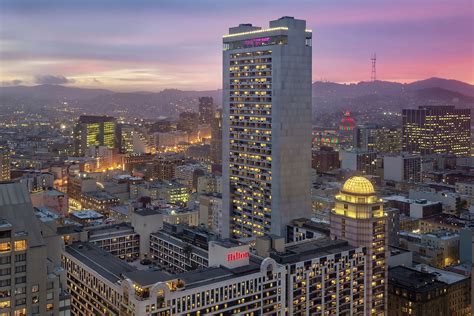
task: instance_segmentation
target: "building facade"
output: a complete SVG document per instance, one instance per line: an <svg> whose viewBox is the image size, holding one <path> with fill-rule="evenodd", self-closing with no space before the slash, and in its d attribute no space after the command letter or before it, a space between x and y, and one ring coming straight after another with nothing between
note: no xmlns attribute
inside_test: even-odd
<svg viewBox="0 0 474 316"><path fill-rule="evenodd" d="M389 181L401 182L416 183L420 183L422 180L422 172L421 168L422 162L421 156L417 155L399 154L401 155L388 155L383 157L384 171L384 180Z"/></svg>
<svg viewBox="0 0 474 316"><path fill-rule="evenodd" d="M74 134L75 154L78 156L83 156L88 148L92 146L105 146L110 149L113 149L117 147L116 130L116 121L114 117L100 116L80 116L74 130Z"/></svg>
<svg viewBox="0 0 474 316"><path fill-rule="evenodd" d="M341 162L341 168L347 170L356 171L361 174L366 175L375 175L376 173L377 167L376 163L377 159L377 153L370 151L351 150L349 151L340 151L339 155Z"/></svg>
<svg viewBox="0 0 474 316"><path fill-rule="evenodd" d="M377 197L374 187L370 181L363 177L353 176L345 182L340 192L336 197L335 207L330 214L330 224L331 234L332 238L347 240L351 246L366 247L367 253L367 280L371 280L366 285L366 296L365 315L386 315L387 259L388 255L387 226L386 217L383 211L383 201Z"/></svg>
<svg viewBox="0 0 474 316"><path fill-rule="evenodd" d="M215 109L215 105L212 97L200 97L199 100L199 120L201 124L210 124L214 116Z"/></svg>
<svg viewBox="0 0 474 316"><path fill-rule="evenodd" d="M310 189L311 145L311 68L312 62L311 31L307 30L305 21L287 17L270 22L270 28L264 29L246 23L229 29L229 34L223 36L223 187L224 213L231 224L230 229L225 235L241 238L253 238L267 234L284 235L287 223L296 217L307 217L311 212Z"/></svg>
<svg viewBox="0 0 474 316"><path fill-rule="evenodd" d="M9 181L11 178L10 172L11 170L11 166L10 151L6 149L0 149L0 181Z"/></svg>
<svg viewBox="0 0 474 316"><path fill-rule="evenodd" d="M403 129L403 150L412 153L425 155L426 154L442 154L446 153L453 154L457 156L469 156L471 151L471 136L470 132L471 126L471 116L470 109L457 109L453 106L421 106L417 109L405 109L402 111Z"/></svg>
<svg viewBox="0 0 474 316"><path fill-rule="evenodd" d="M59 315L60 309L59 303L61 294L59 270L54 261L49 255L59 251L59 245L54 249L49 249L39 222L34 213L27 189L21 183L1 183L0 188L0 194L2 198L0 202L0 315L20 316L25 315Z"/></svg>
<svg viewBox="0 0 474 316"><path fill-rule="evenodd" d="M216 164L222 164L222 131L223 133L222 126L222 109L215 110L215 112L213 117L211 121L211 161Z"/></svg>
<svg viewBox="0 0 474 316"><path fill-rule="evenodd" d="M87 243L75 243L68 246L63 256L63 267L67 272L68 284L71 291L71 312L76 315L165 315L284 315L285 289L285 268L270 258L250 260L248 246L230 247L220 244L213 245L210 249L210 268L173 275L162 271L140 270Z"/></svg>
<svg viewBox="0 0 474 316"><path fill-rule="evenodd" d="M355 127L354 129L353 148L365 151L374 151L378 153L387 153L396 154L401 152L402 148L401 139L402 141L402 130L397 128L382 127L372 124L365 125L360 125Z"/></svg>

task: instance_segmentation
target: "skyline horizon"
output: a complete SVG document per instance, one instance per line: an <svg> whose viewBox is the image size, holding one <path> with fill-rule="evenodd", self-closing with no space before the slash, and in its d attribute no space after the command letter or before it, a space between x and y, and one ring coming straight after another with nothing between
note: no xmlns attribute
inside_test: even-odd
<svg viewBox="0 0 474 316"><path fill-rule="evenodd" d="M473 48L469 41L474 36L472 26L473 6L470 0L458 0L450 3L440 0L402 0L398 2L367 0L357 3L323 0L315 4L307 0L299 0L290 7L286 2L264 0L260 3L251 5L245 0L237 7L213 0L204 0L197 3L188 0L166 1L151 3L144 1L124 2L83 0L73 3L51 0L39 4L32 0L0 0L0 63L0 83L4 86L21 84L28 85L47 83L65 84L72 87L101 88L119 91L160 91L167 88L202 91L221 88L222 75L222 37L228 29L241 23L248 23L265 28L267 21L286 15L306 20L308 29L313 29L314 41L312 77L314 81L327 81L339 83L355 83L369 80L371 76L371 55L377 53L377 78L392 82L407 83L433 77L450 78L474 85ZM209 19L209 12L216 13L216 19Z"/></svg>
<svg viewBox="0 0 474 316"><path fill-rule="evenodd" d="M217 91L222 90L222 86L214 89L182 89L174 87L167 87L160 90L122 90L111 88L96 86L73 86L74 82L64 83L44 83L27 85L21 84L16 84L4 85L3 82L0 82L0 88L30 87L47 86L59 86L67 88L92 89L104 90L108 90L112 92L121 93L139 93L143 92L150 93L157 93L162 92L168 90L176 90L181 91L188 92L197 91L195 92ZM474 87L474 84L460 80L451 78L446 78L436 77L432 76L424 79L420 79L408 82L400 82L396 81L380 80L378 79L374 81L377 82L395 83L405 85L409 85L417 82L435 79L450 81L456 81ZM366 81L338 82L323 80L313 80L312 85L319 83L332 83L342 85L356 85L364 83L373 83L373 81L368 80Z"/></svg>

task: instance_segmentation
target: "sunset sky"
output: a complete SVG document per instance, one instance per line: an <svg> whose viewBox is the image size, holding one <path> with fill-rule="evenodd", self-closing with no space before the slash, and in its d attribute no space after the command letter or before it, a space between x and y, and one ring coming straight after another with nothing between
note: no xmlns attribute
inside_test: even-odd
<svg viewBox="0 0 474 316"><path fill-rule="evenodd" d="M94 87L125 91L140 90L157 91L167 88L202 90L221 88L222 35L227 33L229 27L245 22L268 28L268 21L287 15L307 20L307 27L313 30L313 80L326 80L338 82L356 82L370 79L372 53L377 52L377 77L381 80L409 82L434 76L465 81L474 84L474 9L472 0L290 0L229 1L225 0L138 0L130 1L108 0L10 0L0 0L0 80L2 85L31 85L45 83L62 84L78 87Z"/></svg>

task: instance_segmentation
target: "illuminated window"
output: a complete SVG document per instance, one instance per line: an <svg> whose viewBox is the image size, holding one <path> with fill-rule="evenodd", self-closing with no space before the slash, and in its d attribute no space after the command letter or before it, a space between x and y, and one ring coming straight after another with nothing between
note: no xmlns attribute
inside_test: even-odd
<svg viewBox="0 0 474 316"><path fill-rule="evenodd" d="M0 253L3 252L7 252L11 250L11 246L10 242L2 242L4 243L0 243Z"/></svg>
<svg viewBox="0 0 474 316"><path fill-rule="evenodd" d="M10 306L10 301L2 301L4 302L0 302L0 308L9 308Z"/></svg>
<svg viewBox="0 0 474 316"><path fill-rule="evenodd" d="M26 315L26 308L22 308L22 309L15 310L14 315L15 316L22 316Z"/></svg>
<svg viewBox="0 0 474 316"><path fill-rule="evenodd" d="M26 240L17 240L19 241L15 241L14 246L15 244L15 251L21 251L26 250L27 246L26 244Z"/></svg>

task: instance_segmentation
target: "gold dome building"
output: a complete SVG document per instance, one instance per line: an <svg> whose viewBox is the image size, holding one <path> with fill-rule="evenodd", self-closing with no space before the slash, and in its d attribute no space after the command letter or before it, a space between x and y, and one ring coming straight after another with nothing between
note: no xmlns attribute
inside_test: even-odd
<svg viewBox="0 0 474 316"><path fill-rule="evenodd" d="M331 237L335 239L342 239L348 241L351 246L361 246L365 247L367 252L366 273L366 283L365 304L366 308L365 315L386 315L387 271L387 266L386 262L388 249L387 244L387 236L386 232L387 228L386 219L383 209L383 201L377 197L374 186L367 178L359 176L352 176L344 183L340 192L335 198L335 206L330 215L330 223Z"/></svg>

